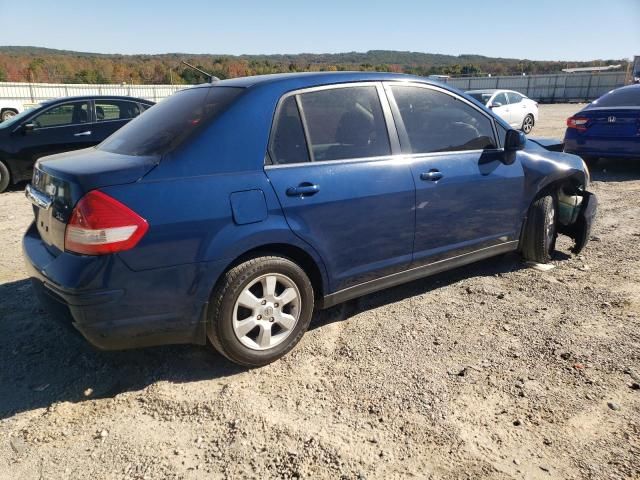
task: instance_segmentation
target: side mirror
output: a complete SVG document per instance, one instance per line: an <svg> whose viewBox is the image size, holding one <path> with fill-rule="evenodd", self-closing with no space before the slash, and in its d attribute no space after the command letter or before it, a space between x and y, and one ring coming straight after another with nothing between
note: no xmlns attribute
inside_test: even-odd
<svg viewBox="0 0 640 480"><path fill-rule="evenodd" d="M490 106L489 108L495 108L503 106L504 105L500 102L493 102Z"/></svg>
<svg viewBox="0 0 640 480"><path fill-rule="evenodd" d="M527 141L526 136L522 131L514 130L512 129L507 131L505 139L504 150L508 152L512 152L524 149Z"/></svg>
<svg viewBox="0 0 640 480"><path fill-rule="evenodd" d="M22 125L21 128L24 133L28 133L33 131L35 128L35 124L31 122L30 122Z"/></svg>

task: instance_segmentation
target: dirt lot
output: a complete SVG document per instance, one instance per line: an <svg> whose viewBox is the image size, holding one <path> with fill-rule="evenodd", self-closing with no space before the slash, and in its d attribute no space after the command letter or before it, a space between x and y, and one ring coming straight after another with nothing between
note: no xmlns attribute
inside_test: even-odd
<svg viewBox="0 0 640 480"><path fill-rule="evenodd" d="M237 368L208 348L185 346L112 353L97 352L50 321L35 303L22 264L20 238L32 215L20 187L0 198L0 479L312 478L545 479L640 479L640 390L635 389L640 381L640 163L606 161L591 173L602 206L591 244L580 257L569 254L569 242L561 240L552 271L542 272L526 267L516 255L508 255L368 296L318 315L300 345L284 359L268 367L250 371ZM562 136L565 118L580 107L573 105L543 106L534 135Z"/></svg>

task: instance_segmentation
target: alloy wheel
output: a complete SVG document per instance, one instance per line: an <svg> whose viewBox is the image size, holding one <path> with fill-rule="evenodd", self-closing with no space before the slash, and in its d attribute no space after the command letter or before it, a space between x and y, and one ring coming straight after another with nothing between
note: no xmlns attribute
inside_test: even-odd
<svg viewBox="0 0 640 480"><path fill-rule="evenodd" d="M243 288L235 303L233 311L233 330L240 343L253 350L265 350L277 346L289 337L298 322L301 310L301 294L295 283L287 276L277 273L269 273L253 280Z"/></svg>
<svg viewBox="0 0 640 480"><path fill-rule="evenodd" d="M527 115L524 120L522 129L525 134L527 134L531 132L534 124L533 119L530 115Z"/></svg>

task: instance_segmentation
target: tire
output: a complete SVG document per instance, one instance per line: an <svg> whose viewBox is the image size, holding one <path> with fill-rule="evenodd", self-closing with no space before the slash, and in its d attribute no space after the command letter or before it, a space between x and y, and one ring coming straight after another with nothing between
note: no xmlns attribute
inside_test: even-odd
<svg viewBox="0 0 640 480"><path fill-rule="evenodd" d="M8 168L3 162L0 162L0 193L4 192L7 188L9 186L11 178L9 169Z"/></svg>
<svg viewBox="0 0 640 480"><path fill-rule="evenodd" d="M290 351L300 340L308 328L314 310L314 294L311 282L300 266L286 258L274 256L261 256L246 261L230 269L218 283L211 296L207 318L208 322L207 331L209 339L217 351L233 362L248 367L257 367L266 365L280 358Z"/></svg>
<svg viewBox="0 0 640 480"><path fill-rule="evenodd" d="M16 115L18 113L14 110L8 109L4 111L3 111L1 115L0 116L0 121L4 121L9 119Z"/></svg>
<svg viewBox="0 0 640 480"><path fill-rule="evenodd" d="M551 255L554 250L557 236L557 230L556 226L557 212L556 203L553 196L547 194L536 199L530 206L527 219L521 248L521 252L525 260L540 263L548 263L551 259Z"/></svg>
<svg viewBox="0 0 640 480"><path fill-rule="evenodd" d="M532 114L527 114L524 119L523 122L521 129L525 134L529 134L532 130L534 126L535 122L534 118Z"/></svg>

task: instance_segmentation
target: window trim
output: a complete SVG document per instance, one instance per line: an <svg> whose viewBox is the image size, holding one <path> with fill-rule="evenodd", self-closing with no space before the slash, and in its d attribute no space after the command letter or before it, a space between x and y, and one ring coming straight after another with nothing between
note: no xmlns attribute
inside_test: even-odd
<svg viewBox="0 0 640 480"><path fill-rule="evenodd" d="M382 82L391 107L401 145L410 146L410 142L406 128L394 95L391 87L416 87L435 91L446 94L464 103L487 118L490 122L496 147L497 148L491 149L457 150L452 150L444 152L429 152L417 153L406 151L406 147L401 148L403 156L411 158L416 156L433 155L441 155L447 153L457 154L473 152L481 152L488 151L492 152L505 150L499 141L499 137L497 133L496 121L494 117L463 97L449 90L434 85L408 81L410 82Z"/></svg>
<svg viewBox="0 0 640 480"><path fill-rule="evenodd" d="M295 96L305 138L306 145L310 161L281 164L274 162L270 164L264 164L265 168L276 168L293 167L303 165L319 165L377 160L387 160L401 153L399 140L396 127L387 96L384 90L383 82L377 81L360 81L338 84L332 84L309 87L290 91L282 95L278 101L271 123L267 152L271 159L275 158L272 149L277 121L284 102L291 96ZM301 95L314 92L341 88L372 87L376 88L376 93L379 100L388 137L390 149L389 155L370 157L360 157L344 159L316 161L312 150L307 121L301 99Z"/></svg>
<svg viewBox="0 0 640 480"><path fill-rule="evenodd" d="M25 120L26 121L21 122L20 126L24 125L24 124L33 122L36 118L54 108L69 104L82 103L86 103L88 106L87 112L89 116L89 121L82 123L74 123L68 124L34 128L34 131L38 131L50 129L55 128L65 128L77 126L84 126L96 123L93 118L92 103L90 99L86 100L75 100L66 102L62 102L51 105L47 108L39 112L34 112L34 115Z"/></svg>

